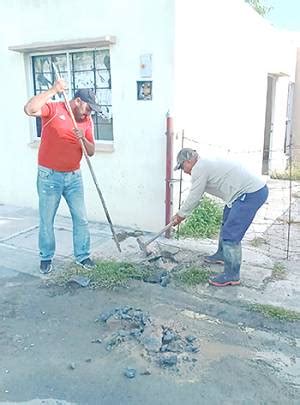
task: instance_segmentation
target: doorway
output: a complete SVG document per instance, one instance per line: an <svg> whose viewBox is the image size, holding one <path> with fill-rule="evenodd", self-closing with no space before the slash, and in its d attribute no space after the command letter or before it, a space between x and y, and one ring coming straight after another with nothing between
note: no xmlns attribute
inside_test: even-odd
<svg viewBox="0 0 300 405"><path fill-rule="evenodd" d="M263 151L262 170L263 175L269 175L270 152L272 141L272 135L274 123L274 110L275 104L276 82L277 78L272 75L268 75L267 84L266 108L265 115L264 141Z"/></svg>

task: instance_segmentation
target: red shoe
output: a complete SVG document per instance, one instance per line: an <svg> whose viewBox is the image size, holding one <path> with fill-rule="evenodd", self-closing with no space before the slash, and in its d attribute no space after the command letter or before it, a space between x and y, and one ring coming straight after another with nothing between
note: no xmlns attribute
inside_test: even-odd
<svg viewBox="0 0 300 405"><path fill-rule="evenodd" d="M222 273L208 280L209 284L210 284L217 287L223 287L231 285L232 286L240 285L240 282L239 277L235 277L231 275L232 276L224 274L226 273Z"/></svg>

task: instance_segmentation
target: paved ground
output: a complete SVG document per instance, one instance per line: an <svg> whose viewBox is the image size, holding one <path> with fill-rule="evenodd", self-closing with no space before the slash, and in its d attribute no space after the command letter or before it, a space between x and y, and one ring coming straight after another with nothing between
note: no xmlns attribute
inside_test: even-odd
<svg viewBox="0 0 300 405"><path fill-rule="evenodd" d="M284 239L280 239L283 229L261 228L261 234L265 239L261 245L252 246L250 235L243 251L242 282L241 287L218 289L205 285L184 289L176 287L172 282L165 289L157 284L133 282L128 289L118 289L114 291L81 289L67 289L48 285L38 271L37 235L38 231L37 213L30 209L0 205L0 403L59 404L69 403L82 404L200 404L265 404L300 403L300 322L279 321L249 310L249 303L270 304L289 310L300 311L299 259L296 253L289 261L285 261ZM128 305L148 313L151 319L151 328L160 331L169 327L184 339L189 335L196 337L198 351L181 353L176 367L159 368L156 353L150 351L138 341L125 340L112 351L107 351L107 343L121 326L115 320L108 324L95 322L101 312ZM121 244L123 252L119 254L111 239L109 226L91 222L93 256L99 259L110 258L140 262L143 258L134 237L129 237ZM177 252L174 257L180 265L199 264L204 254L214 252L215 241L181 241L160 239L159 251ZM57 252L55 263L56 271L60 271L72 258L72 236L70 219L62 217L56 217ZM134 380L124 377L125 367L133 367L138 371ZM275 278L273 273L279 262L284 269L284 277ZM300 240L299 229L294 222L292 241ZM161 265L168 267L170 263Z"/></svg>

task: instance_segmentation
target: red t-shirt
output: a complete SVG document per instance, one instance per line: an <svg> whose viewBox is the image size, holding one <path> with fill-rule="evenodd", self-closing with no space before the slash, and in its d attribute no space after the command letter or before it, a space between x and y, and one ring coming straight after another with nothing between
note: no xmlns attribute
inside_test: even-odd
<svg viewBox="0 0 300 405"><path fill-rule="evenodd" d="M38 164L57 171L65 171L67 172L76 170L80 168L80 163L82 156L82 151L80 143L73 131L74 126L71 118L63 102L51 102L53 103L48 103L43 106L41 112L42 125L41 142L38 155ZM93 123L91 117L88 117L82 122L77 123L78 128L83 130L84 134L88 141L94 143L93 130Z"/></svg>

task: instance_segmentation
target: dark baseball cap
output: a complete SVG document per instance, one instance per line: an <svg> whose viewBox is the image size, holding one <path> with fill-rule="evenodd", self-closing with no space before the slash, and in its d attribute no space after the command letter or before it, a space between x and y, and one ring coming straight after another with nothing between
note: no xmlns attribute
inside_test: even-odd
<svg viewBox="0 0 300 405"><path fill-rule="evenodd" d="M180 150L177 156L177 163L175 167L174 166L174 170L182 169L182 163L185 161L190 160L198 156L197 151L193 149L189 148L184 148Z"/></svg>
<svg viewBox="0 0 300 405"><path fill-rule="evenodd" d="M84 89L79 89L75 92L74 97L75 98L79 97L82 101L86 102L92 110L96 112L101 113L101 107L97 102L95 93L90 89L86 88L82 88Z"/></svg>

